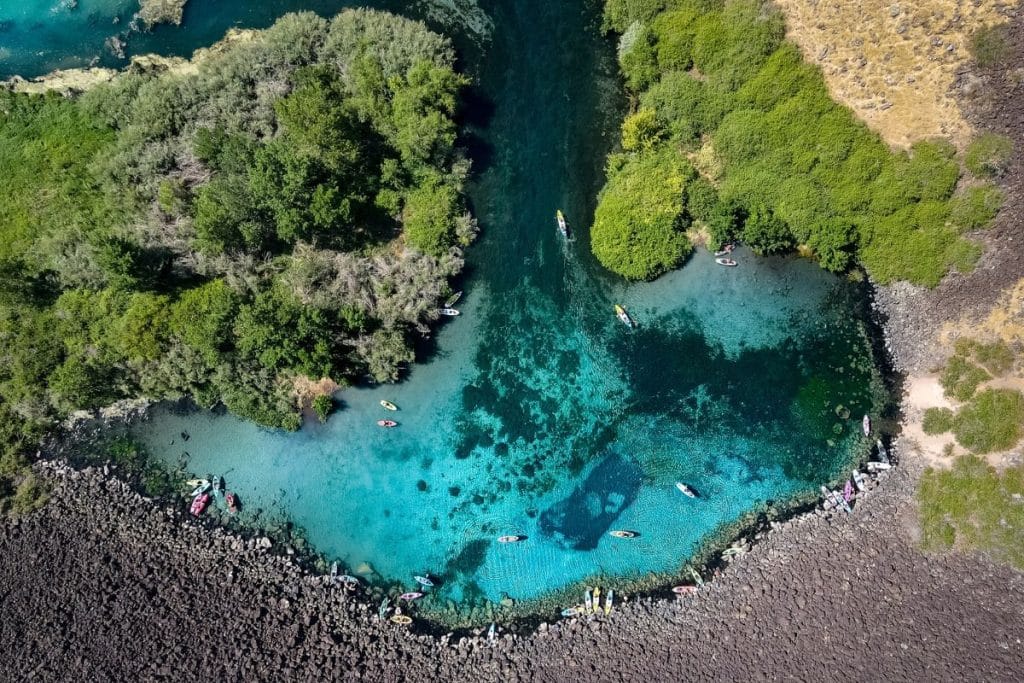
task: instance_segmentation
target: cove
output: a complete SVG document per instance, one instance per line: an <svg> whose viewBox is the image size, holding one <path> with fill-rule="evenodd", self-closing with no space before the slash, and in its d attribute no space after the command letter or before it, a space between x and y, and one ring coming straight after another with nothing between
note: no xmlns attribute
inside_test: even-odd
<svg viewBox="0 0 1024 683"><path fill-rule="evenodd" d="M604 273L591 258L586 230L624 107L615 71L614 47L599 36L596 4L584 1L506 0L482 4L487 32L449 27L476 85L468 96L469 145L479 174L469 191L484 234L469 254L460 318L439 327L404 383L351 389L339 395L343 407L324 425L310 424L297 434L269 431L230 417L159 408L137 434L159 459L193 473L221 473L245 505L240 520L260 527L287 521L300 528L315 549L371 582L412 586L412 576L429 573L439 584L421 604L431 610L511 599L538 601L585 581L614 585L676 574L703 540L751 510L815 490L820 483L840 476L865 450L858 420L883 400L858 289L807 261L736 254L740 268L721 268L702 250L682 268L651 283L628 285ZM129 37L130 50L182 53L213 41L231 24L264 26L281 12L305 8L331 13L343 3L226 3L191 0L182 26ZM78 43L60 54L56 37L27 75L99 55L110 24L101 13ZM563 208L576 237L566 244L554 228L554 210ZM24 56L39 48L17 19L6 31L20 39ZM613 303L625 304L639 324L629 331L612 314ZM676 491L675 481L687 482L703 494L694 501ZM613 529L633 530L639 536L625 541L608 536ZM374 423L385 416L398 420L399 428L383 431ZM520 544L499 544L502 534L526 535ZM400 406L393 416L380 408L382 398ZM382 7L422 13L424 4Z"/></svg>

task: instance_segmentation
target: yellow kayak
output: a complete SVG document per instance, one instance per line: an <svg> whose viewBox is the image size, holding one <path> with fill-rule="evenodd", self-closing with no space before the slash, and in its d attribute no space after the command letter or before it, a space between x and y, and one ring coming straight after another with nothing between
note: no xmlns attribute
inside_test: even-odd
<svg viewBox="0 0 1024 683"><path fill-rule="evenodd" d="M390 619L393 623L401 625L408 625L412 623L412 619L408 616L404 615L393 615Z"/></svg>

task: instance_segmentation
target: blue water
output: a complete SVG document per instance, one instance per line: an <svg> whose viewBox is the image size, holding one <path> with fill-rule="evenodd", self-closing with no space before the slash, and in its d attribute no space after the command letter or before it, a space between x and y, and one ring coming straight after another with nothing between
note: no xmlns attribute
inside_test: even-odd
<svg viewBox="0 0 1024 683"><path fill-rule="evenodd" d="M703 538L745 514L835 479L864 448L858 421L881 397L855 289L804 260L755 257L741 248L738 268L720 268L702 249L682 268L652 283L628 285L602 271L590 256L586 231L603 178L601 169L625 107L615 73L614 45L599 37L595 3L584 0L497 0L480 4L491 30L470 32L462 22L450 26L466 68L478 82L469 95L467 138L479 174L469 192L484 235L470 251L461 316L439 328L404 383L347 390L339 396L343 406L325 425L309 425L296 434L268 431L228 416L160 409L139 433L156 455L193 473L220 473L245 504L241 519L262 526L286 519L301 529L316 549L372 582L412 585L412 575L430 573L441 584L422 605L427 609L512 598L534 600L585 580L620 583L656 574L676 575ZM129 48L180 53L209 42L233 22L263 26L278 13L303 6L332 11L343 3L238 3L192 0L183 26L130 37ZM91 58L109 27L99 20L68 47L10 27L18 41L7 60L29 74ZM555 230L553 213L563 208L578 238L566 245ZM628 331L612 314L612 303L625 304L640 324ZM683 497L673 485L687 481L703 494L697 501ZM508 546L495 541L500 534L524 534L528 540ZM624 541L607 535L611 529L630 529L640 536ZM378 404L384 398L399 404L401 411L389 415ZM389 416L401 427L383 431L374 422Z"/></svg>

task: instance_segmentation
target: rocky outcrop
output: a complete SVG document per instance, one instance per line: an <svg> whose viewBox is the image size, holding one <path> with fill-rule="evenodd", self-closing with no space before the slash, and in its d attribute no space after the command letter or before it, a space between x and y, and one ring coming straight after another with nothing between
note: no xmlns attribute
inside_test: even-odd
<svg viewBox="0 0 1024 683"><path fill-rule="evenodd" d="M139 15L148 27L160 23L181 24L183 13L187 0L139 0L140 8Z"/></svg>

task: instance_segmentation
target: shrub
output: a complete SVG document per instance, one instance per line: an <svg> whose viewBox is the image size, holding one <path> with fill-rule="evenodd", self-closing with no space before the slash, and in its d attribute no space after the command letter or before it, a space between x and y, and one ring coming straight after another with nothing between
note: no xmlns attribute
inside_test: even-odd
<svg viewBox="0 0 1024 683"><path fill-rule="evenodd" d="M960 355L954 355L948 362L940 377L940 383L947 394L959 401L966 401L970 399L979 385L991 377L986 371L970 362Z"/></svg>
<svg viewBox="0 0 1024 683"><path fill-rule="evenodd" d="M788 226L768 209L763 207L757 207L751 211L744 223L742 233L743 240L757 253L761 255L776 253L791 249L794 245L793 238Z"/></svg>
<svg viewBox="0 0 1024 683"><path fill-rule="evenodd" d="M600 195L591 236L593 253L604 266L629 279L651 279L676 266L692 248L685 235L681 221L683 187L694 175L693 169L670 148L662 147L627 158L621 168L610 171L608 183Z"/></svg>
<svg viewBox="0 0 1024 683"><path fill-rule="evenodd" d="M661 136L662 130L657 121L655 113L652 109L641 109L627 117L622 123L622 146L624 150L629 151L645 150L653 146Z"/></svg>
<svg viewBox="0 0 1024 683"><path fill-rule="evenodd" d="M621 70L626 79L627 86L634 90L642 90L656 80L658 75L657 57L654 45L654 36L648 27L640 24L633 24L620 41L619 56L619 62Z"/></svg>
<svg viewBox="0 0 1024 683"><path fill-rule="evenodd" d="M1002 25L990 25L979 28L971 35L968 47L977 64L984 68L995 66L1003 62L1009 54L1010 47L1006 27Z"/></svg>
<svg viewBox="0 0 1024 683"><path fill-rule="evenodd" d="M1012 448L1019 442L1024 421L1024 396L1019 391L1004 389L988 389L979 393L966 405L959 410L954 420L953 430L960 444L972 451L979 454Z"/></svg>
<svg viewBox="0 0 1024 683"><path fill-rule="evenodd" d="M1020 531L1024 526L1024 507L1017 502L1024 493L1024 467L1018 465L1007 468L1000 472L976 456L967 455L955 458L950 469L928 469L921 478L917 493L922 532L922 544L926 549L939 550L957 547L985 552L997 560L1009 563L1018 568L1024 568L1024 546L1020 542Z"/></svg>
<svg viewBox="0 0 1024 683"><path fill-rule="evenodd" d="M1003 193L999 188L992 185L970 187L950 201L950 221L962 231L972 231L986 227L997 214L1002 205L1003 199Z"/></svg>
<svg viewBox="0 0 1024 683"><path fill-rule="evenodd" d="M312 402L312 407L320 423L325 423L334 406L333 398L329 395L324 395L322 394L315 397Z"/></svg>
<svg viewBox="0 0 1024 683"><path fill-rule="evenodd" d="M995 177L1002 176L1006 171L1013 152L1013 142L1005 136L989 132L981 134L972 140L965 153L964 162L967 168L975 175L981 177Z"/></svg>
<svg viewBox="0 0 1024 683"><path fill-rule="evenodd" d="M947 408L932 407L925 410L922 424L922 428L925 433L931 435L936 435L952 431L954 419L954 412Z"/></svg>
<svg viewBox="0 0 1024 683"><path fill-rule="evenodd" d="M412 246L428 254L441 254L455 241L456 225L455 221L460 201L458 191L450 185L437 179L419 186L407 195L403 213L403 222L406 236Z"/></svg>
<svg viewBox="0 0 1024 683"><path fill-rule="evenodd" d="M971 357L994 376L1003 376L1012 369L1014 362L1013 352L1007 344L1000 340L989 343L983 343L973 340L963 339L957 341L956 350L958 354Z"/></svg>

